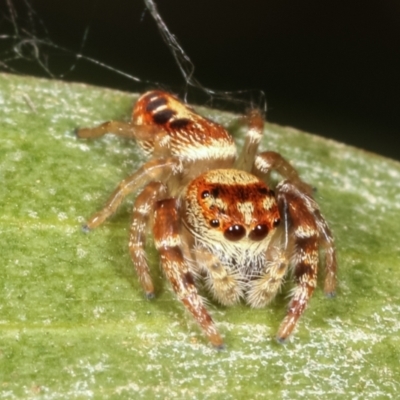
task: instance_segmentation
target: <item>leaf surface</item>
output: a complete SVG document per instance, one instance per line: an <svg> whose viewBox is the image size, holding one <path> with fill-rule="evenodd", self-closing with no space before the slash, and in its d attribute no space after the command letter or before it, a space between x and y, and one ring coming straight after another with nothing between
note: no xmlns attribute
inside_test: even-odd
<svg viewBox="0 0 400 400"><path fill-rule="evenodd" d="M157 298L151 302L144 299L129 258L127 245L132 198L126 202L112 219L87 236L79 229L87 217L100 208L117 183L138 167L142 161L133 143L110 136L94 141L77 140L73 130L79 126L92 126L108 119L128 119L136 95L83 85L2 74L0 78L0 242L2 264L0 268L0 399L114 399L165 399L169 398L226 399L298 399L392 399L400 392L400 266L400 164L394 161L290 128L267 124L262 148L280 152L298 168L304 178L318 189L316 197L335 235L339 261L339 287L336 299L324 299L320 283L294 336L287 345L276 344L274 336L284 316L290 282L269 308L255 311L243 305L226 309L211 302L209 307L227 344L227 351L214 351L169 289L161 274L154 249L148 249L157 289ZM226 113L202 109L202 113L232 127L235 117ZM234 128L239 143L244 131Z"/></svg>

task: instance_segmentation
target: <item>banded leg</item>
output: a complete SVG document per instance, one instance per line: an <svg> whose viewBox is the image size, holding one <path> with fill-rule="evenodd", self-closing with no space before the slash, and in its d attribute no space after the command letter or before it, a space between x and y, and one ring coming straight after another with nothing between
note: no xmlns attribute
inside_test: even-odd
<svg viewBox="0 0 400 400"><path fill-rule="evenodd" d="M200 272L204 271L206 274L206 285L215 299L223 305L228 306L235 304L243 297L243 286L235 273L226 268L215 255L204 249L197 249L193 251L195 259L195 265L201 265Z"/></svg>
<svg viewBox="0 0 400 400"><path fill-rule="evenodd" d="M250 172L263 134L264 119L260 111L255 108L248 113L247 118L248 129L245 138L245 142L241 152L236 163L235 168L243 170Z"/></svg>
<svg viewBox="0 0 400 400"><path fill-rule="evenodd" d="M255 308L260 308L266 306L272 301L283 284L289 265L289 261L287 254L292 254L285 244L283 237L284 231L282 228L278 228L270 242L266 256L267 263L260 277L249 282L249 287L247 295L247 300L248 304Z"/></svg>
<svg viewBox="0 0 400 400"><path fill-rule="evenodd" d="M296 186L288 182L284 182L277 187L277 198L281 213L284 218L288 218L290 226L288 233L288 240L293 243L294 252L293 250L292 260L294 271L295 288L293 289L292 298L289 304L287 315L281 324L277 336L277 340L283 342L291 334L295 327L298 320L303 313L316 286L319 256L318 250L320 241L318 224L314 214L318 211L318 206L312 198L299 190Z"/></svg>
<svg viewBox="0 0 400 400"><path fill-rule="evenodd" d="M139 281L148 299L153 298L154 296L154 286L150 274L145 252L146 236L150 224L149 217L154 210L155 202L166 196L167 190L166 186L159 182L150 182L138 196L135 201L133 209L132 220L130 230L129 249L132 260L138 275Z"/></svg>
<svg viewBox="0 0 400 400"><path fill-rule="evenodd" d="M288 180L302 191L307 194L312 195L314 189L309 185L301 180L298 173L294 167L285 159L278 153L270 151L259 154L255 159L252 171L253 174L261 178L269 179L271 172L275 171L279 174L285 179Z"/></svg>
<svg viewBox="0 0 400 400"><path fill-rule="evenodd" d="M174 158L161 159L152 160L143 165L140 169L130 176L122 181L110 196L103 209L93 215L84 227L85 230L90 230L96 228L115 212L125 197L129 194L134 192L152 181L167 181L169 177L175 173L179 173L181 169L179 161Z"/></svg>
<svg viewBox="0 0 400 400"><path fill-rule="evenodd" d="M204 306L195 286L193 278L184 259L181 245L177 203L177 199L168 199L157 202L155 211L154 232L154 238L156 247L160 255L161 263L162 267L174 290L178 297L190 312L201 327L213 346L219 349L223 348L223 342L210 315Z"/></svg>

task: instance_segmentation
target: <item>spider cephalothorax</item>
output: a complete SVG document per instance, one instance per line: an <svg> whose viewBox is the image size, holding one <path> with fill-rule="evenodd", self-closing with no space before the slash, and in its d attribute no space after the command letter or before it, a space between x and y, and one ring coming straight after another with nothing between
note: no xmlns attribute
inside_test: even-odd
<svg viewBox="0 0 400 400"><path fill-rule="evenodd" d="M336 282L336 258L332 235L312 195L311 187L302 181L294 168L280 154L269 151L256 155L263 130L263 119L256 109L248 114L249 127L242 152L238 156L233 138L223 127L201 116L169 94L157 90L141 96L134 107L131 123L111 121L94 128L77 130L77 136L84 138L96 138L108 132L135 139L149 159L140 169L120 183L102 210L92 216L84 228L93 229L114 213L126 195L142 189L135 201L130 234L129 250L141 284L148 298L154 297L154 289L145 255L146 234L152 230L155 245L160 255L161 265L177 296L192 314L214 346L221 347L223 342L196 288L197 279L203 279L214 298L224 305L230 305L242 299L255 308L269 304L279 290L288 271L292 269L295 283L287 314L278 331L278 340L283 341L290 335L316 286L320 246L325 249L325 293L330 296L334 294ZM269 186L269 175L273 170L285 179L272 189Z"/></svg>
<svg viewBox="0 0 400 400"><path fill-rule="evenodd" d="M190 225L194 234L204 240L216 241L226 240L234 242L239 241L250 243L264 239L279 223L279 212L273 191L268 188L264 182L249 173L232 169L220 169L209 171L201 175L190 183L185 194L186 214L187 221Z"/></svg>

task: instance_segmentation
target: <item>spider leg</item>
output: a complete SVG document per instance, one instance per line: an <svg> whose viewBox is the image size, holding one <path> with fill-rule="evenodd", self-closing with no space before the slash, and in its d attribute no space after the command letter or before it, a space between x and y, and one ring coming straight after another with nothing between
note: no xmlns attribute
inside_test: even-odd
<svg viewBox="0 0 400 400"><path fill-rule="evenodd" d="M112 133L118 136L129 138L135 138L134 132L135 130L133 124L129 122L113 121L107 121L95 127L89 128L81 128L76 130L76 135L80 138L88 138L92 139L100 137L108 133Z"/></svg>
<svg viewBox="0 0 400 400"><path fill-rule="evenodd" d="M320 233L320 240L319 245L324 249L325 253L325 273L324 292L327 297L334 297L336 288L337 264L336 254L333 236L329 227L319 211L317 209L314 213Z"/></svg>
<svg viewBox="0 0 400 400"><path fill-rule="evenodd" d="M149 267L146 258L145 248L147 231L151 222L149 218L154 209L155 203L162 198L165 197L167 190L166 186L159 182L150 182L138 196L135 201L133 209L132 220L130 230L129 249L132 260L138 275L139 280L148 299L155 297L154 296L154 286L149 271Z"/></svg>
<svg viewBox="0 0 400 400"><path fill-rule="evenodd" d="M190 312L201 327L212 344L214 346L219 349L223 348L223 342L210 315L204 306L195 286L193 277L183 256L179 225L178 203L176 199L172 198L170 199L162 200L156 203L154 228L153 228L155 244L160 256L162 267L174 290L178 297Z"/></svg>
<svg viewBox="0 0 400 400"><path fill-rule="evenodd" d="M84 138L91 139L98 138L106 134L111 133L122 138L133 139L141 146L145 153L150 154L154 157L165 157L170 155L170 138L168 134L158 126L150 125L138 125L131 122L109 121L95 127L76 129L76 135L80 138Z"/></svg>
<svg viewBox="0 0 400 400"><path fill-rule="evenodd" d="M285 179L290 181L291 183L295 185L305 193L312 195L314 189L309 185L301 180L298 173L294 167L284 158L278 153L270 151L265 151L267 152L260 153L255 159L252 171L253 174L259 177L268 179L272 171L275 171L279 174Z"/></svg>
<svg viewBox="0 0 400 400"><path fill-rule="evenodd" d="M317 204L312 198L313 188L303 181L302 181L294 167L278 153L268 151L258 155L255 160L252 172L261 178L268 179L271 171L277 171L283 178L288 180L291 184L296 186L303 194L304 198L308 198L310 212L314 217L317 224L319 235L319 244L325 251L325 265L326 275L324 287L325 294L329 297L333 297L335 294L336 283L337 263L333 236L329 227L320 212Z"/></svg>
<svg viewBox="0 0 400 400"><path fill-rule="evenodd" d="M163 158L159 159L154 159L149 161L140 168L133 174L122 181L110 196L103 209L93 215L84 227L84 230L90 230L96 228L115 212L125 197L129 194L144 186L152 181L167 181L170 176L181 171L181 166L178 160L174 158Z"/></svg>
<svg viewBox="0 0 400 400"><path fill-rule="evenodd" d="M270 242L266 253L266 257L267 262L264 269L258 278L250 281L247 296L247 300L248 304L255 308L260 308L265 306L271 302L281 287L283 283L290 261L286 255L291 253L286 244L283 237L284 233L284 229L278 228Z"/></svg>
<svg viewBox="0 0 400 400"><path fill-rule="evenodd" d="M226 306L232 305L238 302L243 295L243 286L234 271L227 269L216 256L205 249L196 249L191 251L193 252L195 260L194 264L200 266L200 273L205 271L206 277L206 284L210 292L217 301Z"/></svg>
<svg viewBox="0 0 400 400"><path fill-rule="evenodd" d="M317 275L319 256L318 252L320 240L320 234L318 224L318 218L316 218L315 213L320 213L318 207L314 200L291 183L285 181L277 186L277 198L281 213L286 218L288 218L290 226L288 233L289 242L293 242L292 262L294 269L294 278L296 285L293 291L287 314L280 326L277 336L278 340L282 342L291 334L295 327L298 320L303 313L316 286L317 282Z"/></svg>
<svg viewBox="0 0 400 400"><path fill-rule="evenodd" d="M245 142L241 152L236 162L235 167L239 169L247 171L251 171L255 156L257 152L263 133L264 119L260 111L256 109L249 110L246 120L247 120L248 128L245 138Z"/></svg>

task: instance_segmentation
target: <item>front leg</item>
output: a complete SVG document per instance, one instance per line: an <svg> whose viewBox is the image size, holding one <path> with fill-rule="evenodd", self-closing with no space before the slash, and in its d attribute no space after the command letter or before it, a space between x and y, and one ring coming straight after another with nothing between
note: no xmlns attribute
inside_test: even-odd
<svg viewBox="0 0 400 400"><path fill-rule="evenodd" d="M279 227L272 237L267 250L265 258L267 261L259 277L249 282L249 288L247 294L247 303L255 308L260 308L269 304L274 298L283 284L288 268L290 261L290 255L292 250L286 242L285 244L285 228Z"/></svg>
<svg viewBox="0 0 400 400"><path fill-rule="evenodd" d="M336 281L336 260L332 237L325 221L319 211L319 207L312 198L290 182L284 181L276 187L277 198L281 216L284 222L289 248L293 248L292 259L294 270L294 277L296 285L293 291L287 314L279 329L277 337L279 341L284 341L293 331L299 318L303 313L316 286L319 257L319 247L321 243L326 248L329 241L329 255L326 259L326 271L325 288L329 290L329 294L334 292Z"/></svg>
<svg viewBox="0 0 400 400"><path fill-rule="evenodd" d="M201 327L213 346L219 349L223 349L223 342L211 317L203 304L202 299L199 295L195 286L193 277L183 256L179 225L179 219L178 208L176 199L171 198L157 202L155 208L154 235L155 245L160 255L161 263L163 269L173 288L179 299L190 312Z"/></svg>
<svg viewBox="0 0 400 400"><path fill-rule="evenodd" d="M198 267L199 273L205 273L205 277L206 285L213 297L220 303L225 306L230 306L237 303L240 299L244 297L244 284L239 275L222 264L218 257L205 249L197 248L191 251L194 258L194 262Z"/></svg>

